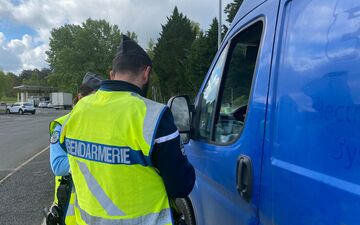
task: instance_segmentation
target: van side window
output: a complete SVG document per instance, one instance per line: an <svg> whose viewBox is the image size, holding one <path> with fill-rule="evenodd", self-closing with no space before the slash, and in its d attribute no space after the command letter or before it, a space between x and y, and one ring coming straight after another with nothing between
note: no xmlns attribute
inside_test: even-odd
<svg viewBox="0 0 360 225"><path fill-rule="evenodd" d="M209 79L201 95L200 106L200 115L198 127L198 135L200 139L210 139L210 137L213 114L215 112L215 108L216 100L218 96L219 89L221 81L221 77L223 70L228 50L228 45L223 51L220 56L215 66L214 67Z"/></svg>
<svg viewBox="0 0 360 225"><path fill-rule="evenodd" d="M221 90L219 97L220 105L218 108L215 119L216 123L215 124L214 139L216 143L223 144L230 143L239 137L244 125L246 117L254 72L256 64L263 26L263 22L257 22L237 35L231 42L228 63L224 72Z"/></svg>

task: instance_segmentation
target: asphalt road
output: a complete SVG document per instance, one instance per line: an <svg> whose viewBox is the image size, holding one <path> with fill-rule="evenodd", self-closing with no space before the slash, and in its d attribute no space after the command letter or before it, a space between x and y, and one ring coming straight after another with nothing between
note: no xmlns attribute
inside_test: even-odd
<svg viewBox="0 0 360 225"><path fill-rule="evenodd" d="M49 144L49 139L48 128L49 122L58 117L67 113L67 111L60 111L44 109L39 109L35 115L0 115L0 225L30 224L39 225L43 220L42 209L49 206L52 201L54 190L54 179L49 164L49 152L47 148Z"/></svg>

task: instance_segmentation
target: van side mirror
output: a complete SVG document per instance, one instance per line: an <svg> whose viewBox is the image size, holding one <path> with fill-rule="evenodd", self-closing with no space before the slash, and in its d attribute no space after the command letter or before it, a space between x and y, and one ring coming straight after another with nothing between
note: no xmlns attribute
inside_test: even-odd
<svg viewBox="0 0 360 225"><path fill-rule="evenodd" d="M170 98L167 104L167 105L170 109L172 113L174 118L174 122L180 132L181 138L184 143L188 143L189 142L190 134L190 112L191 110L189 104L189 97L187 96L175 96Z"/></svg>
<svg viewBox="0 0 360 225"><path fill-rule="evenodd" d="M171 98L170 98L167 104L171 111L173 115L175 124L177 127L180 133L190 133L190 110L188 96L175 96Z"/></svg>

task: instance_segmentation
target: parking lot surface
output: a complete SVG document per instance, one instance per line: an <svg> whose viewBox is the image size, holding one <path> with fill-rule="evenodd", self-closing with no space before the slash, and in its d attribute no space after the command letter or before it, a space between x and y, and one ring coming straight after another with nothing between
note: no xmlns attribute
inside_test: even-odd
<svg viewBox="0 0 360 225"><path fill-rule="evenodd" d="M48 126L51 121L56 118L67 113L68 111L48 109L37 109L36 115L27 114L23 115L11 114L0 114L0 180L8 173L10 172L26 160L47 146L49 142Z"/></svg>
<svg viewBox="0 0 360 225"><path fill-rule="evenodd" d="M49 143L48 125L54 119L67 113L69 111L48 109L37 109L36 115L16 115L0 114L0 224L12 225L19 224L40 224L43 218L42 209L50 205L53 197L54 190L54 180L49 163L49 151L47 147Z"/></svg>

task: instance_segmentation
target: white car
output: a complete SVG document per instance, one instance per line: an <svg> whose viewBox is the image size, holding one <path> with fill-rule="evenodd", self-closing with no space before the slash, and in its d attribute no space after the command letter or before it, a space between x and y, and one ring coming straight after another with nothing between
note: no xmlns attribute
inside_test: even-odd
<svg viewBox="0 0 360 225"><path fill-rule="evenodd" d="M11 113L16 113L21 114L28 113L35 114L35 112L36 112L33 104L28 102L18 102L8 106L7 105L6 113L10 114Z"/></svg>
<svg viewBox="0 0 360 225"><path fill-rule="evenodd" d="M42 101L44 102L40 102L38 106L40 108L47 108L49 103L49 101Z"/></svg>

